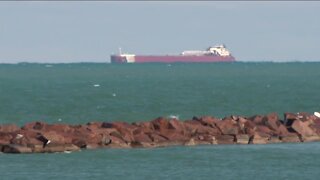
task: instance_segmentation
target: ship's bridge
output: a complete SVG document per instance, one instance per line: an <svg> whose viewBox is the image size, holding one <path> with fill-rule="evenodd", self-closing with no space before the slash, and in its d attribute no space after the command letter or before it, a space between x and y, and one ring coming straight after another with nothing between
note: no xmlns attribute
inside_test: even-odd
<svg viewBox="0 0 320 180"><path fill-rule="evenodd" d="M213 54L216 54L222 56L229 56L232 54L227 50L225 45L219 45L211 47L210 47L206 50Z"/></svg>

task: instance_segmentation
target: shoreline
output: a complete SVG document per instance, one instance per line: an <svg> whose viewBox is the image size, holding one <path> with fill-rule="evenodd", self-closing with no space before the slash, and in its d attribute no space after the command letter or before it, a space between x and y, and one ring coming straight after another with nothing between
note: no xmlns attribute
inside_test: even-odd
<svg viewBox="0 0 320 180"><path fill-rule="evenodd" d="M270 113L266 115L255 115L251 117L233 116L229 116L221 119L210 116L194 117L189 120L179 120L175 118L168 118L160 117L150 121L145 121L129 123L117 121L115 122L90 122L86 124L72 125L58 123L54 124L49 124L38 121L27 123L21 127L14 124L4 124L0 125L0 152L5 153L48 153L78 151L82 149L113 148L152 148L172 146L218 145L221 144L257 144L286 143L290 142L294 143L320 141L320 115L317 113L312 114L299 112L301 113L284 113L283 120L275 113Z"/></svg>

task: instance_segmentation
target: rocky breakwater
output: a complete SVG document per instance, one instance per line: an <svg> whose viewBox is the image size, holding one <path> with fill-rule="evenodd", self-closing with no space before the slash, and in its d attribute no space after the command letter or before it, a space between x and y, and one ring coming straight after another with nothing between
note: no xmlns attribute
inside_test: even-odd
<svg viewBox="0 0 320 180"><path fill-rule="evenodd" d="M8 124L0 125L0 151L4 153L44 153L61 152L78 151L82 149L107 148L129 148L144 147L148 148L181 145L218 144L262 144L288 142L299 142L320 141L320 119L317 114L299 113L285 113L282 121L276 113L271 113L267 115L256 115L252 117L231 116L221 119L209 116L201 117L194 117L190 120L186 120L182 121L174 118L166 118L160 117L151 121L129 123L123 122L92 122L82 125L54 124L48 124L44 122L32 122L20 127L13 124Z"/></svg>

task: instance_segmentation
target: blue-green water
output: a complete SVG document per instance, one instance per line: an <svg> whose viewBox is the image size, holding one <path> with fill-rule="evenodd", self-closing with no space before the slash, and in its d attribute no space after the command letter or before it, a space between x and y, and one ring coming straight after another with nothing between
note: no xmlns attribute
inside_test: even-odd
<svg viewBox="0 0 320 180"><path fill-rule="evenodd" d="M319 111L320 63L234 63L202 64L108 64L84 63L80 64L16 64L12 65L4 64L0 65L0 123L15 123L21 125L30 121L40 120L52 123L58 122L75 124L93 121L109 121L120 120L129 122L150 120L160 116L176 115L183 119L189 119L195 116L210 115L218 117L228 116L232 114L248 116L273 112L278 112L281 118L283 112L308 112ZM306 143L302 144L248 145L181 147L176 147L152 149L132 149L128 150L116 149L85 151L68 154L0 155L0 167L1 179L146 179L290 179L316 179L320 174L316 169L320 164L320 143Z"/></svg>

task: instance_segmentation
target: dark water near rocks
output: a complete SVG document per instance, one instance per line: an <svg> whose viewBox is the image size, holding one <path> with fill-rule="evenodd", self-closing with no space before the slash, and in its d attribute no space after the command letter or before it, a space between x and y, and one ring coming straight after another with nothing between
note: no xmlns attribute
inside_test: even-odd
<svg viewBox="0 0 320 180"><path fill-rule="evenodd" d="M150 120L160 116L176 115L181 119L189 119L195 116L210 115L218 117L224 117L232 114L248 116L273 112L278 112L282 119L282 112L309 112L320 111L319 103L320 99L319 91L320 63L237 63L223 64L105 64L84 63L80 64L4 64L0 65L0 123L15 123L21 125L27 122L38 120L54 123L70 123L75 124L93 121L105 121L120 120L128 122ZM299 144L252 145L230 145L187 147L175 147L152 149L114 149L85 151L68 154L46 154L14 155L0 154L0 167L1 179L121 179L283 179L317 179L320 174L317 168L320 164L320 143L305 143Z"/></svg>

